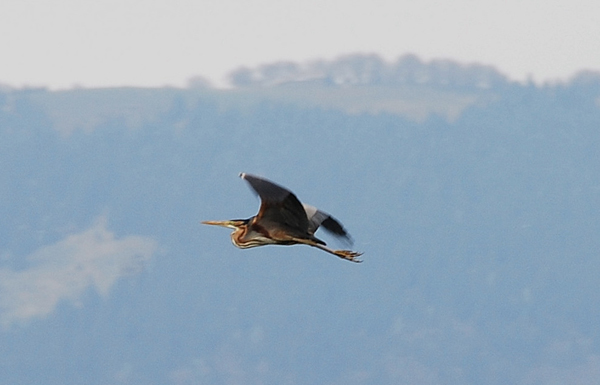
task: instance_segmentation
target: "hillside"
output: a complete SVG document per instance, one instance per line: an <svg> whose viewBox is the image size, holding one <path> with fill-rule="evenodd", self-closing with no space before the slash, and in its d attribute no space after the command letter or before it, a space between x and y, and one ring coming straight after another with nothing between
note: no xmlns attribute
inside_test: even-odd
<svg viewBox="0 0 600 385"><path fill-rule="evenodd" d="M600 263L600 83L596 75L583 73L564 84L540 86L506 83L441 82L375 81L329 83L321 78L266 78L253 75L229 90L189 89L3 90L0 96L0 235L0 382L27 384L219 384L498 384L595 383L599 373ZM293 190L300 199L335 215L355 238L354 248L364 252L364 263L356 265L308 247L265 247L239 251L230 243L228 231L199 225L201 220L248 217L255 213L259 203L237 174L242 171L263 175Z"/></svg>

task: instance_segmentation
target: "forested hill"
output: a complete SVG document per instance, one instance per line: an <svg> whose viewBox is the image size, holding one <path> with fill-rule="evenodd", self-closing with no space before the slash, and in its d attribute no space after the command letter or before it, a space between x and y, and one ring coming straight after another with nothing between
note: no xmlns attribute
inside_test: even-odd
<svg viewBox="0 0 600 385"><path fill-rule="evenodd" d="M585 71L565 82L551 85L515 84L488 67L420 61L410 56L389 64L370 56L351 57L313 67L275 65L233 72L233 88L219 91L199 82L185 89L76 89L65 91L2 88L0 99L0 383L44 384L218 384L499 384L596 383L600 369L600 152L600 77ZM259 203L238 175L241 171L263 175L293 190L302 201L315 205L341 220L355 239L354 248L366 253L360 266L307 247L265 247L239 251L231 245L227 230L201 226L200 220L250 217ZM418 69L393 82L393 70L409 64Z"/></svg>

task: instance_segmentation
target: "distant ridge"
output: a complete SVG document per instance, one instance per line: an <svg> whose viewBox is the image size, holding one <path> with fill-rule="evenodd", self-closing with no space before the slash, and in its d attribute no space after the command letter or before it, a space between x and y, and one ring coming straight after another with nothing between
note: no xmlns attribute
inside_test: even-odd
<svg viewBox="0 0 600 385"><path fill-rule="evenodd" d="M452 87L484 89L495 88L509 84L508 78L492 66L480 64L463 64L452 60L438 59L427 62L412 54L407 54L400 57L394 62L387 62L379 56L374 54L350 54L330 61L320 60L301 64L293 62L285 61L266 64L253 68L241 67L230 74L231 84L236 87L243 87L260 85L267 86L293 82L303 82L310 81L330 85L428 85Z"/></svg>
<svg viewBox="0 0 600 385"><path fill-rule="evenodd" d="M514 90L534 87L546 93L573 87L595 94L600 88L600 72L582 70L566 82L540 85L532 83L524 84L512 81L492 66L472 63L466 64L450 60L437 60L425 61L414 55L403 55L394 62L387 62L375 54L351 54L332 60L318 60L306 63L277 62L250 68L242 67L229 75L232 89L213 89L200 77L191 79L188 88L163 87L159 88L124 87L93 89L77 88L69 90L55 91L39 88L15 90L9 87L0 87L0 107L10 114L18 100L30 102L47 116L53 128L65 135L81 130L90 132L110 122L119 121L122 126L136 129L156 120L176 105L184 109L192 108L199 103L211 102L221 111L236 110L247 111L262 103L338 111L351 114L389 114L403 117L416 122L422 122L434 115L451 122L459 118L467 108L474 106L482 107L500 99Z"/></svg>

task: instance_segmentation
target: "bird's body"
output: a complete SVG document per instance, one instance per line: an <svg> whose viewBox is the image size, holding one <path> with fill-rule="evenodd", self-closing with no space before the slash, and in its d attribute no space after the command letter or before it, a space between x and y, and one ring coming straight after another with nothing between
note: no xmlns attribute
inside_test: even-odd
<svg viewBox="0 0 600 385"><path fill-rule="evenodd" d="M340 223L332 217L310 205L302 204L292 192L274 183L262 178L248 174L242 173L240 177L246 180L261 198L261 205L257 215L247 219L223 221L204 221L203 224L222 226L232 228L231 239L234 245L240 248L249 248L272 244L285 245L303 244L319 248L341 258L356 262L361 262L357 258L362 254L348 250L334 250L327 247L326 243L314 236L315 231L321 226L333 234L350 241L349 235Z"/></svg>

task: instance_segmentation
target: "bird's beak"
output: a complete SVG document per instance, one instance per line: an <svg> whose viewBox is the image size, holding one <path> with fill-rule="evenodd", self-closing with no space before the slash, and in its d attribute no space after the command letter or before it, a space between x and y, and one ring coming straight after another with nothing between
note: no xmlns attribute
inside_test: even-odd
<svg viewBox="0 0 600 385"><path fill-rule="evenodd" d="M239 225L239 221L227 220L223 221L203 221L201 222L202 224L220 226L234 229L238 227L236 226Z"/></svg>

